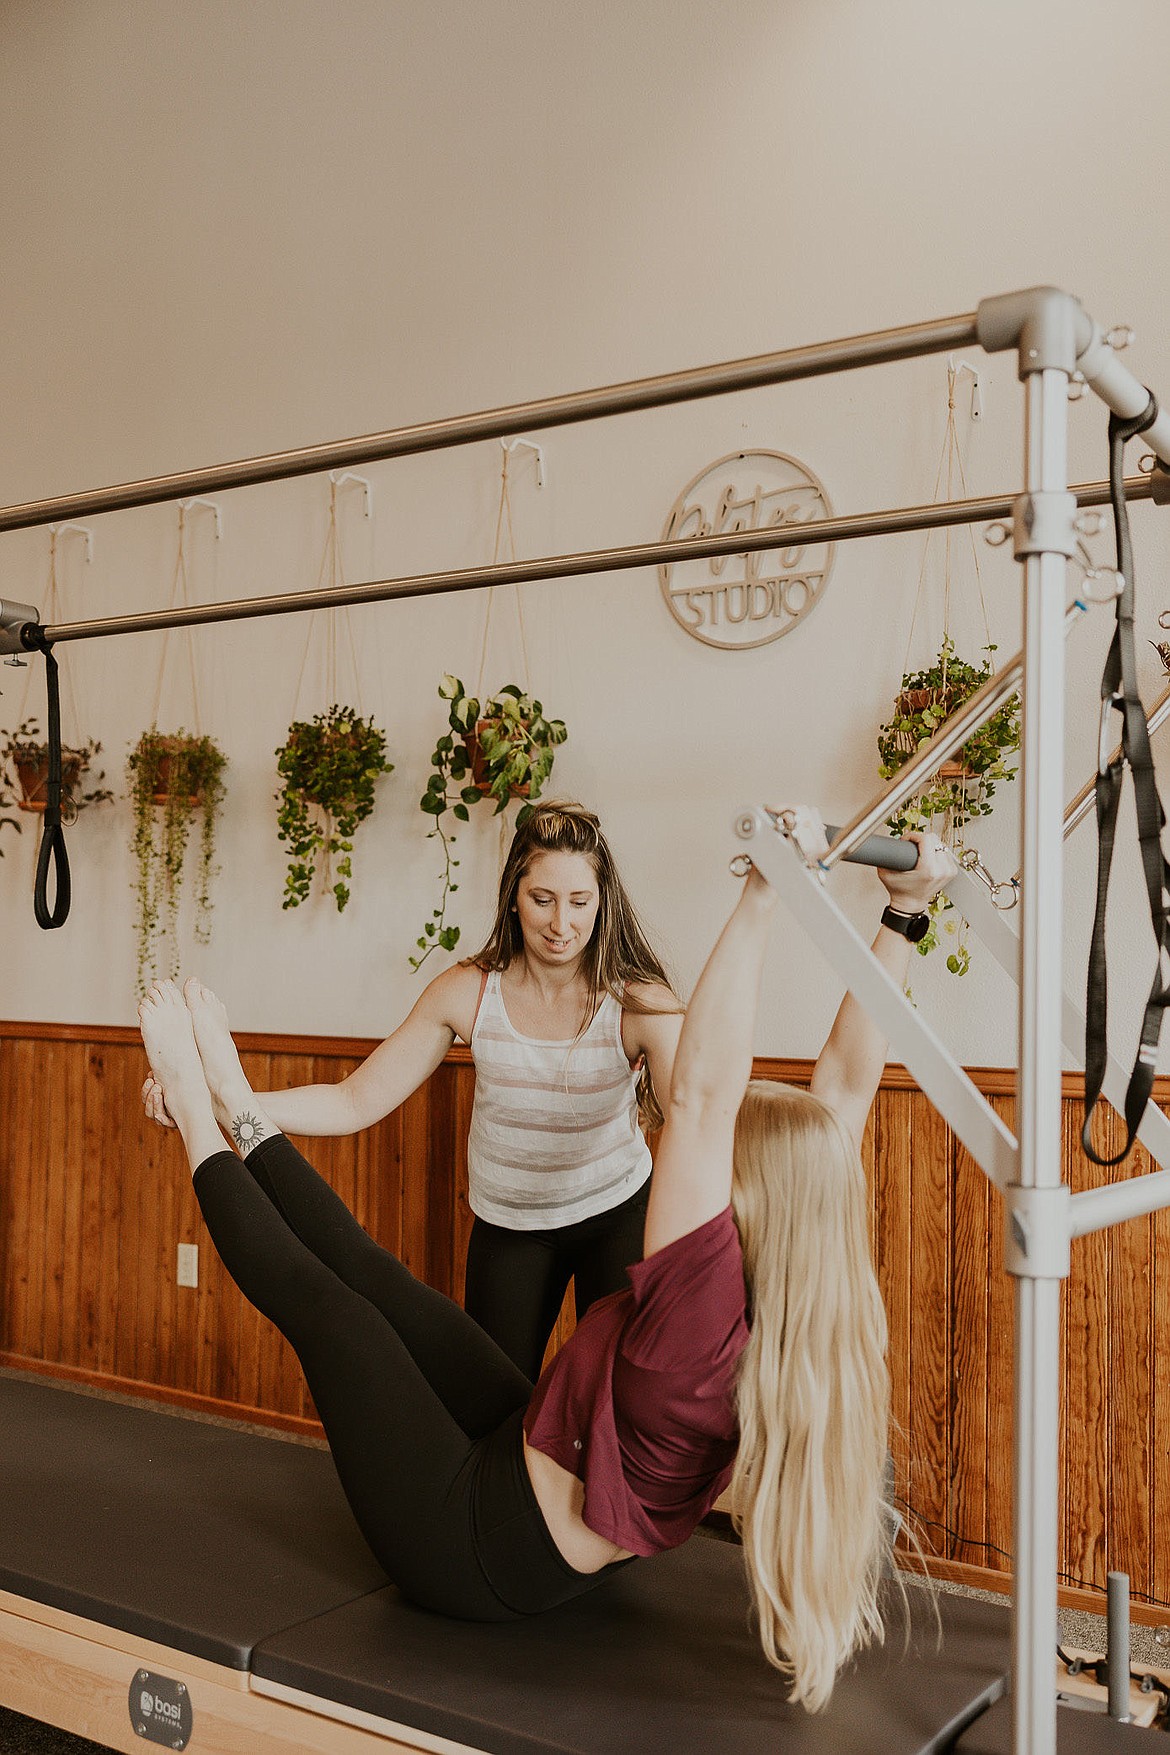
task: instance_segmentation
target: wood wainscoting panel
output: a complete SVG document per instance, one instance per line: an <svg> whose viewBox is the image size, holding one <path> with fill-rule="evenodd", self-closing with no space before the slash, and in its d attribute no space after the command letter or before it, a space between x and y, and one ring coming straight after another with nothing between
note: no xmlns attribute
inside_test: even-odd
<svg viewBox="0 0 1170 1755"><path fill-rule="evenodd" d="M117 1028L0 1022L0 1363L310 1432L319 1430L295 1359L283 1339L241 1298L220 1264L202 1224L176 1135L146 1122L138 1099L146 1065L136 1031ZM1006 1581L1011 1568L1012 1283L1003 1272L1002 1203L902 1068L888 1068L864 1141L876 1270L888 1313L896 1483L918 1542L949 1574ZM1170 1381L1155 1363L1170 1357L1170 1212L1076 1241L1063 1310L1061 1568L1069 1588L1103 1592L1107 1569L1125 1569L1152 1619L1170 1620ZM459 1299L469 1228L466 1149L475 1075L466 1049L456 1048L428 1084L395 1113L359 1137L298 1142L374 1237L431 1284ZM238 1039L249 1076L259 1090L342 1079L374 1045L366 1040L244 1035ZM1112 1171L1094 1167L1081 1152L1079 1086L1070 1076L1064 1091L1064 1172L1075 1190L1150 1168L1144 1151ZM991 1070L972 1075L1012 1127L1012 1075ZM807 1084L809 1062L757 1061L755 1076ZM199 1285L176 1285L178 1243L199 1247ZM568 1299L552 1345L562 1344L574 1325ZM1098 1138L1117 1140L1115 1119L1102 1118ZM1160 1080L1157 1098L1170 1100L1170 1080Z"/></svg>

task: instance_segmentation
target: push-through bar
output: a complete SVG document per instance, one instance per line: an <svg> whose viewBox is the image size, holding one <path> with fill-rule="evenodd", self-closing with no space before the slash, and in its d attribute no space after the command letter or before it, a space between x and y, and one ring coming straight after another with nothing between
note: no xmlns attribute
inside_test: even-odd
<svg viewBox="0 0 1170 1755"><path fill-rule="evenodd" d="M338 586L46 626L44 636L51 643L146 632L500 586L537 582L770 550L798 532L803 546L1011 518L1018 495L998 495L770 526L762 530L672 540ZM22 624L38 620L32 607L0 600L0 653L26 650L19 631ZM1109 483L1093 481L1071 489L1079 507L1093 507L1109 503ZM1151 476L1140 474L1125 479L1126 498L1133 500L1154 498Z"/></svg>
<svg viewBox="0 0 1170 1755"><path fill-rule="evenodd" d="M321 444L0 509L0 532L92 516L96 514L404 456L532 431L942 352L977 342L977 313L968 313L704 367L628 381L612 386L531 401L472 414L411 425L352 439Z"/></svg>

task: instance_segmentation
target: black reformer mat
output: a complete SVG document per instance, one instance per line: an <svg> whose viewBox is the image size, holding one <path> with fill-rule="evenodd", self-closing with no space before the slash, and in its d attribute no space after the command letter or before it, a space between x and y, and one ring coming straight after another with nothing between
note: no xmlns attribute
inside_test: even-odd
<svg viewBox="0 0 1170 1755"><path fill-rule="evenodd" d="M895 1609L888 1641L841 1678L828 1713L813 1717L785 1703L783 1682L765 1663L749 1627L741 1557L736 1546L701 1533L683 1548L625 1569L604 1586L550 1614L496 1627L452 1622L404 1603L364 1548L324 1451L146 1406L114 1403L51 1384L0 1377L0 1590L79 1618L89 1629L117 1628L122 1649L135 1638L239 1671L246 1698L305 1710L307 1728L335 1718L338 1736L395 1735L403 1748L436 1748L436 1739L496 1755L836 1755L918 1755L950 1749L963 1728L1003 1692L1009 1661L1007 1609L949 1595L939 1598L945 1636L939 1648L924 1592L913 1588L909 1651ZM201 1702L193 1679L191 1750L199 1750Z"/></svg>
<svg viewBox="0 0 1170 1755"><path fill-rule="evenodd" d="M1151 1747L1150 1738L1161 1736L1161 1732L1110 1719L1104 1712L1083 1710L1075 1707L1059 1707L1057 1713L1057 1755L1144 1755ZM1005 1698L991 1707L957 1742L955 1755L1012 1755L1012 1715L1010 1699ZM1156 1752L1160 1745L1155 1741L1152 1746Z"/></svg>

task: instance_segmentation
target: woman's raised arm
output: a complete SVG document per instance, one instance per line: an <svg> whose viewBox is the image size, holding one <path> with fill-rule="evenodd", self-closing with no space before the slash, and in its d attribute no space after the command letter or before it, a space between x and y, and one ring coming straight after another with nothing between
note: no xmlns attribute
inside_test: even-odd
<svg viewBox="0 0 1170 1755"><path fill-rule="evenodd" d="M708 959L686 1011L673 1070L669 1102L655 1162L645 1230L645 1255L651 1254L715 1216L730 1203L734 1124L751 1073L755 1022L765 948L778 897L754 868L749 874L737 904Z"/></svg>

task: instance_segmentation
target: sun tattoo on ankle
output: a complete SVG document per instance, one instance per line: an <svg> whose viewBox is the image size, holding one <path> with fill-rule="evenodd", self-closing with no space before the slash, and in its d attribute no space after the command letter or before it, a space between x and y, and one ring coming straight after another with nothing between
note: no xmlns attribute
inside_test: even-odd
<svg viewBox="0 0 1170 1755"><path fill-rule="evenodd" d="M265 1136L264 1126L258 1117L242 1111L232 1119L230 1130L234 1143L245 1157Z"/></svg>

